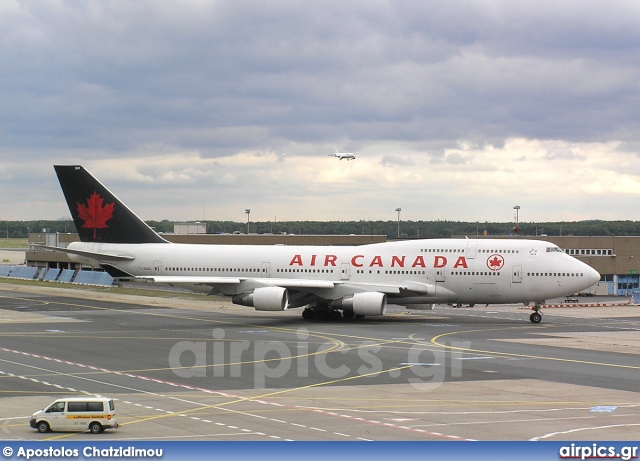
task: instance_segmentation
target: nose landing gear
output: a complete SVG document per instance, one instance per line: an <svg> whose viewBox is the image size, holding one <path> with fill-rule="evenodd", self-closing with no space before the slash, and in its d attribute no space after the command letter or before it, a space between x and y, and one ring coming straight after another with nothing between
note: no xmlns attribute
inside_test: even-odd
<svg viewBox="0 0 640 461"><path fill-rule="evenodd" d="M530 321L535 324L540 323L542 319L542 314L540 310L543 304L543 302L536 302L534 307L533 308L534 312L530 315Z"/></svg>

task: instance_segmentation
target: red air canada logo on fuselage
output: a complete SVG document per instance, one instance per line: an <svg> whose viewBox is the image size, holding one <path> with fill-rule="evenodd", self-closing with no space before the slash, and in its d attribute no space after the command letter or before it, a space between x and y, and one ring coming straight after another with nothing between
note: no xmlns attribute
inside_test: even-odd
<svg viewBox="0 0 640 461"><path fill-rule="evenodd" d="M504 259L501 255L497 254L492 254L487 260L487 266L490 270L495 271L502 269L505 263Z"/></svg>
<svg viewBox="0 0 640 461"><path fill-rule="evenodd" d="M82 228L94 229L93 239L97 239L97 229L101 229L108 228L106 222L113 217L114 203L107 204L103 204L104 199L95 192L87 199L87 205L77 203L78 217L84 221Z"/></svg>
<svg viewBox="0 0 640 461"><path fill-rule="evenodd" d="M350 263L352 267L376 267L381 268L385 267L394 268L427 268L429 263L434 268L442 268L448 265L448 261L447 257L439 255L433 256L432 261L428 263L425 259L425 256L420 255L413 257L408 257L404 255L381 256L381 255L368 256L362 255L351 256ZM317 255L313 255L304 258L299 254L295 254L288 265L294 267L303 267L306 265L310 267L336 267L338 256L329 254L321 256ZM467 259L463 256L458 256L452 268L468 268Z"/></svg>

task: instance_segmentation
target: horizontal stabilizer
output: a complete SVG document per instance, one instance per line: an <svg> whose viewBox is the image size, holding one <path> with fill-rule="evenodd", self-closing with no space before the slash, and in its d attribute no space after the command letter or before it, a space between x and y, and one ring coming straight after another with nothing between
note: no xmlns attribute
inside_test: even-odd
<svg viewBox="0 0 640 461"><path fill-rule="evenodd" d="M100 253L81 250L77 250L68 248L57 247L38 244L32 244L36 247L54 251L86 257L98 260L99 261L131 261L135 259L135 257L128 255L120 255L104 253Z"/></svg>

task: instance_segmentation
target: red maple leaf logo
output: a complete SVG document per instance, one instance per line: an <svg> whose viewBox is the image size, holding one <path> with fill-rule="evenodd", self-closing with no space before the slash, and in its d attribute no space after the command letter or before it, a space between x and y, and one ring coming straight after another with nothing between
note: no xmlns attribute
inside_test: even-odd
<svg viewBox="0 0 640 461"><path fill-rule="evenodd" d="M495 254L495 255L490 256L487 260L487 265L491 270L496 271L501 269L504 265L504 258L500 255Z"/></svg>
<svg viewBox="0 0 640 461"><path fill-rule="evenodd" d="M94 192L87 201L87 205L77 203L79 218L84 221L83 228L93 228L94 232L93 238L95 241L97 229L108 228L105 222L112 218L114 207L114 203L103 205L103 198L95 192Z"/></svg>

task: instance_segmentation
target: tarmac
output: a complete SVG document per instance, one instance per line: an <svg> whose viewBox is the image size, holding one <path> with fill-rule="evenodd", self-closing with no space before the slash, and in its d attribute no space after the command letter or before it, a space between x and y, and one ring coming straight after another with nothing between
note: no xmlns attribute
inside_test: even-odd
<svg viewBox="0 0 640 461"><path fill-rule="evenodd" d="M259 312L219 298L186 299L119 295L104 291L87 291L0 283L0 439L9 440L323 440L637 440L640 429L640 306L615 305L625 300L585 298L574 304L601 302L608 306L543 309L542 324L530 324L528 310L516 305L458 308L438 305L434 311L409 311L393 306L387 316L337 321L303 321L299 309L282 312ZM99 434L68 432L40 434L28 425L30 415L60 396L105 395L115 399L120 428Z"/></svg>

